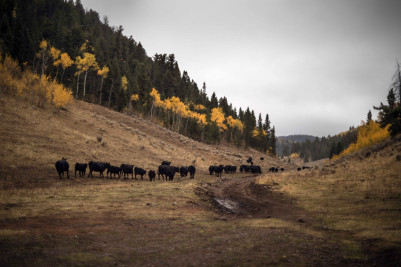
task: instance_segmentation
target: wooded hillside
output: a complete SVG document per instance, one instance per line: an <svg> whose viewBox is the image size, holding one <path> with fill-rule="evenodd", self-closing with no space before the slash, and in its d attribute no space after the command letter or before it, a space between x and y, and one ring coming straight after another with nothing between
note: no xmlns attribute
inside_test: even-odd
<svg viewBox="0 0 401 267"><path fill-rule="evenodd" d="M115 110L146 117L151 116L154 121L170 129L197 140L209 143L217 143L223 141L246 147L250 146L275 155L275 129L270 124L269 116L260 114L257 119L253 110L233 107L225 96L217 97L215 93L207 93L206 82L199 88L197 83L191 78L186 70L181 70L173 54L156 54L152 56L147 55L145 48L132 36L127 37L123 34L124 28L109 25L107 17L101 18L96 11L84 9L80 1L46 0L41 1L5 0L0 3L0 46L4 54L10 54L24 68L28 68L40 76L45 75L71 89L74 96L79 99L109 107ZM178 113L174 107L155 110L155 98L150 95L153 89L157 90L161 101L170 101L174 97L179 98L176 102L184 108L185 112ZM206 122L200 124L198 118L187 115L192 112L205 117ZM240 120L242 127L234 126L235 120Z"/></svg>

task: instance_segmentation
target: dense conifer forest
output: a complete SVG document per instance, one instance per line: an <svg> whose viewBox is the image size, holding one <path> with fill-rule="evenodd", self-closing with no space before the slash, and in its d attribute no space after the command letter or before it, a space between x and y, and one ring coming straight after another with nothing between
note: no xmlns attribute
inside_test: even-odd
<svg viewBox="0 0 401 267"><path fill-rule="evenodd" d="M221 143L230 143L242 147L252 147L271 155L287 156L296 153L307 162L338 155L357 139L358 131L352 127L346 132L333 136L296 141L284 139L276 140L275 127L271 125L269 115L256 114L249 106L244 110L233 106L225 96L218 97L203 81L201 87L190 77L188 71L181 70L174 54L162 54L148 55L143 45L132 36L125 36L123 26L110 26L107 16L101 18L95 10L85 10L79 0L2 0L0 4L0 48L3 60L9 55L18 63L25 76L38 80L43 77L72 90L71 95L78 99L105 106L120 112L138 115L196 140L212 144ZM389 104L373 108L379 110L378 121L383 129L387 125L392 136L400 133L401 95L401 78L399 62L387 98ZM373 114L369 110L368 123Z"/></svg>
<svg viewBox="0 0 401 267"><path fill-rule="evenodd" d="M115 110L148 118L168 128L197 140L209 143L229 142L238 146L252 147L275 156L275 128L270 125L269 114L257 116L249 107L245 110L234 107L225 96L218 97L213 91L211 95L204 81L200 88L185 70L181 70L174 54L163 54L147 55L145 48L133 36L125 37L123 26L110 26L107 17L100 18L95 10L85 10L79 0L36 0L32 1L20 0L5 0L0 2L0 47L4 57L5 53L17 60L22 68L28 68L40 76L44 75L70 88L75 98L109 107Z"/></svg>

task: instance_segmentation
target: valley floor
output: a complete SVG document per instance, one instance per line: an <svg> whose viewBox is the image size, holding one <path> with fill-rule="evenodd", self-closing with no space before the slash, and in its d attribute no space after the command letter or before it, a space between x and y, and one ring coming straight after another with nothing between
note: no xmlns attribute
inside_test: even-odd
<svg viewBox="0 0 401 267"><path fill-rule="evenodd" d="M205 266L321 265L349 265L392 264L399 263L399 242L393 243L393 251L376 246L379 240L362 239L349 230L332 229L324 214L302 208L298 199L275 188L282 186L275 182L270 185L271 181L278 179L299 179L295 171L286 173L257 176L245 174L226 174L221 179L201 172L195 179L177 178L173 182L106 179L102 178L75 178L54 181L53 187L3 190L0 196L0 266L7 266L108 266L112 265L125 266ZM373 242L375 246L369 247L369 242ZM379 250L372 253L371 248Z"/></svg>

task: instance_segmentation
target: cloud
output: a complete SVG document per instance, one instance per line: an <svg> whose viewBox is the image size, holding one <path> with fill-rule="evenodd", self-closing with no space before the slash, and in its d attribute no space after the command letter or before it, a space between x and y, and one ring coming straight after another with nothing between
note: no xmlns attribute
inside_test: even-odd
<svg viewBox="0 0 401 267"><path fill-rule="evenodd" d="M102 14L107 14L112 25L123 25L126 36L133 35L134 39L141 42L150 56L156 53L174 53L182 71L186 70L199 86L206 81L208 95L215 91L218 97L226 96L233 106L254 109L256 113L269 114L278 134L306 133L321 136L341 132L365 119L367 113L373 106L385 101L397 58L401 58L401 37L399 33L401 1L392 0L324 1L319 0L295 1L245 1L225 0L212 2L175 0L165 1L142 0L132 1L108 1L82 0L85 6L91 6Z"/></svg>

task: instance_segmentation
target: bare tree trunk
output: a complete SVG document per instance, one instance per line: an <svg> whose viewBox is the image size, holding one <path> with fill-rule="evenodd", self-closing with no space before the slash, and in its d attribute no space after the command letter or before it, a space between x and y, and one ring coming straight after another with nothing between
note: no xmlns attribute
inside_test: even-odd
<svg viewBox="0 0 401 267"><path fill-rule="evenodd" d="M113 82L114 82L112 78L112 82L109 95L109 98L108 105L110 109L111 101L111 97L113 86Z"/></svg>
<svg viewBox="0 0 401 267"><path fill-rule="evenodd" d="M60 80L62 84L63 79L63 76L65 72L65 69L63 67L63 71L61 76L61 80Z"/></svg>
<svg viewBox="0 0 401 267"><path fill-rule="evenodd" d="M45 63L45 54L46 53L42 52L42 61L41 76L39 77L42 77L44 73Z"/></svg>
<svg viewBox="0 0 401 267"><path fill-rule="evenodd" d="M188 134L187 133L187 129L189 118L187 118L185 126L184 135Z"/></svg>
<svg viewBox="0 0 401 267"><path fill-rule="evenodd" d="M85 89L87 76L88 71L86 71L85 74L84 82L83 95L83 99L85 99L86 87Z"/></svg>
<svg viewBox="0 0 401 267"><path fill-rule="evenodd" d="M102 76L100 88L99 105L100 104L101 106L102 96L102 88L103 80L103 76Z"/></svg>
<svg viewBox="0 0 401 267"><path fill-rule="evenodd" d="M150 115L152 119L153 115L154 103L152 103L151 110L150 111Z"/></svg>
<svg viewBox="0 0 401 267"><path fill-rule="evenodd" d="M78 74L77 81L77 85L76 96L76 100L78 98L79 84L79 80L80 74Z"/></svg>
<svg viewBox="0 0 401 267"><path fill-rule="evenodd" d="M59 68L57 65L56 70L55 80L57 81L58 70Z"/></svg>

